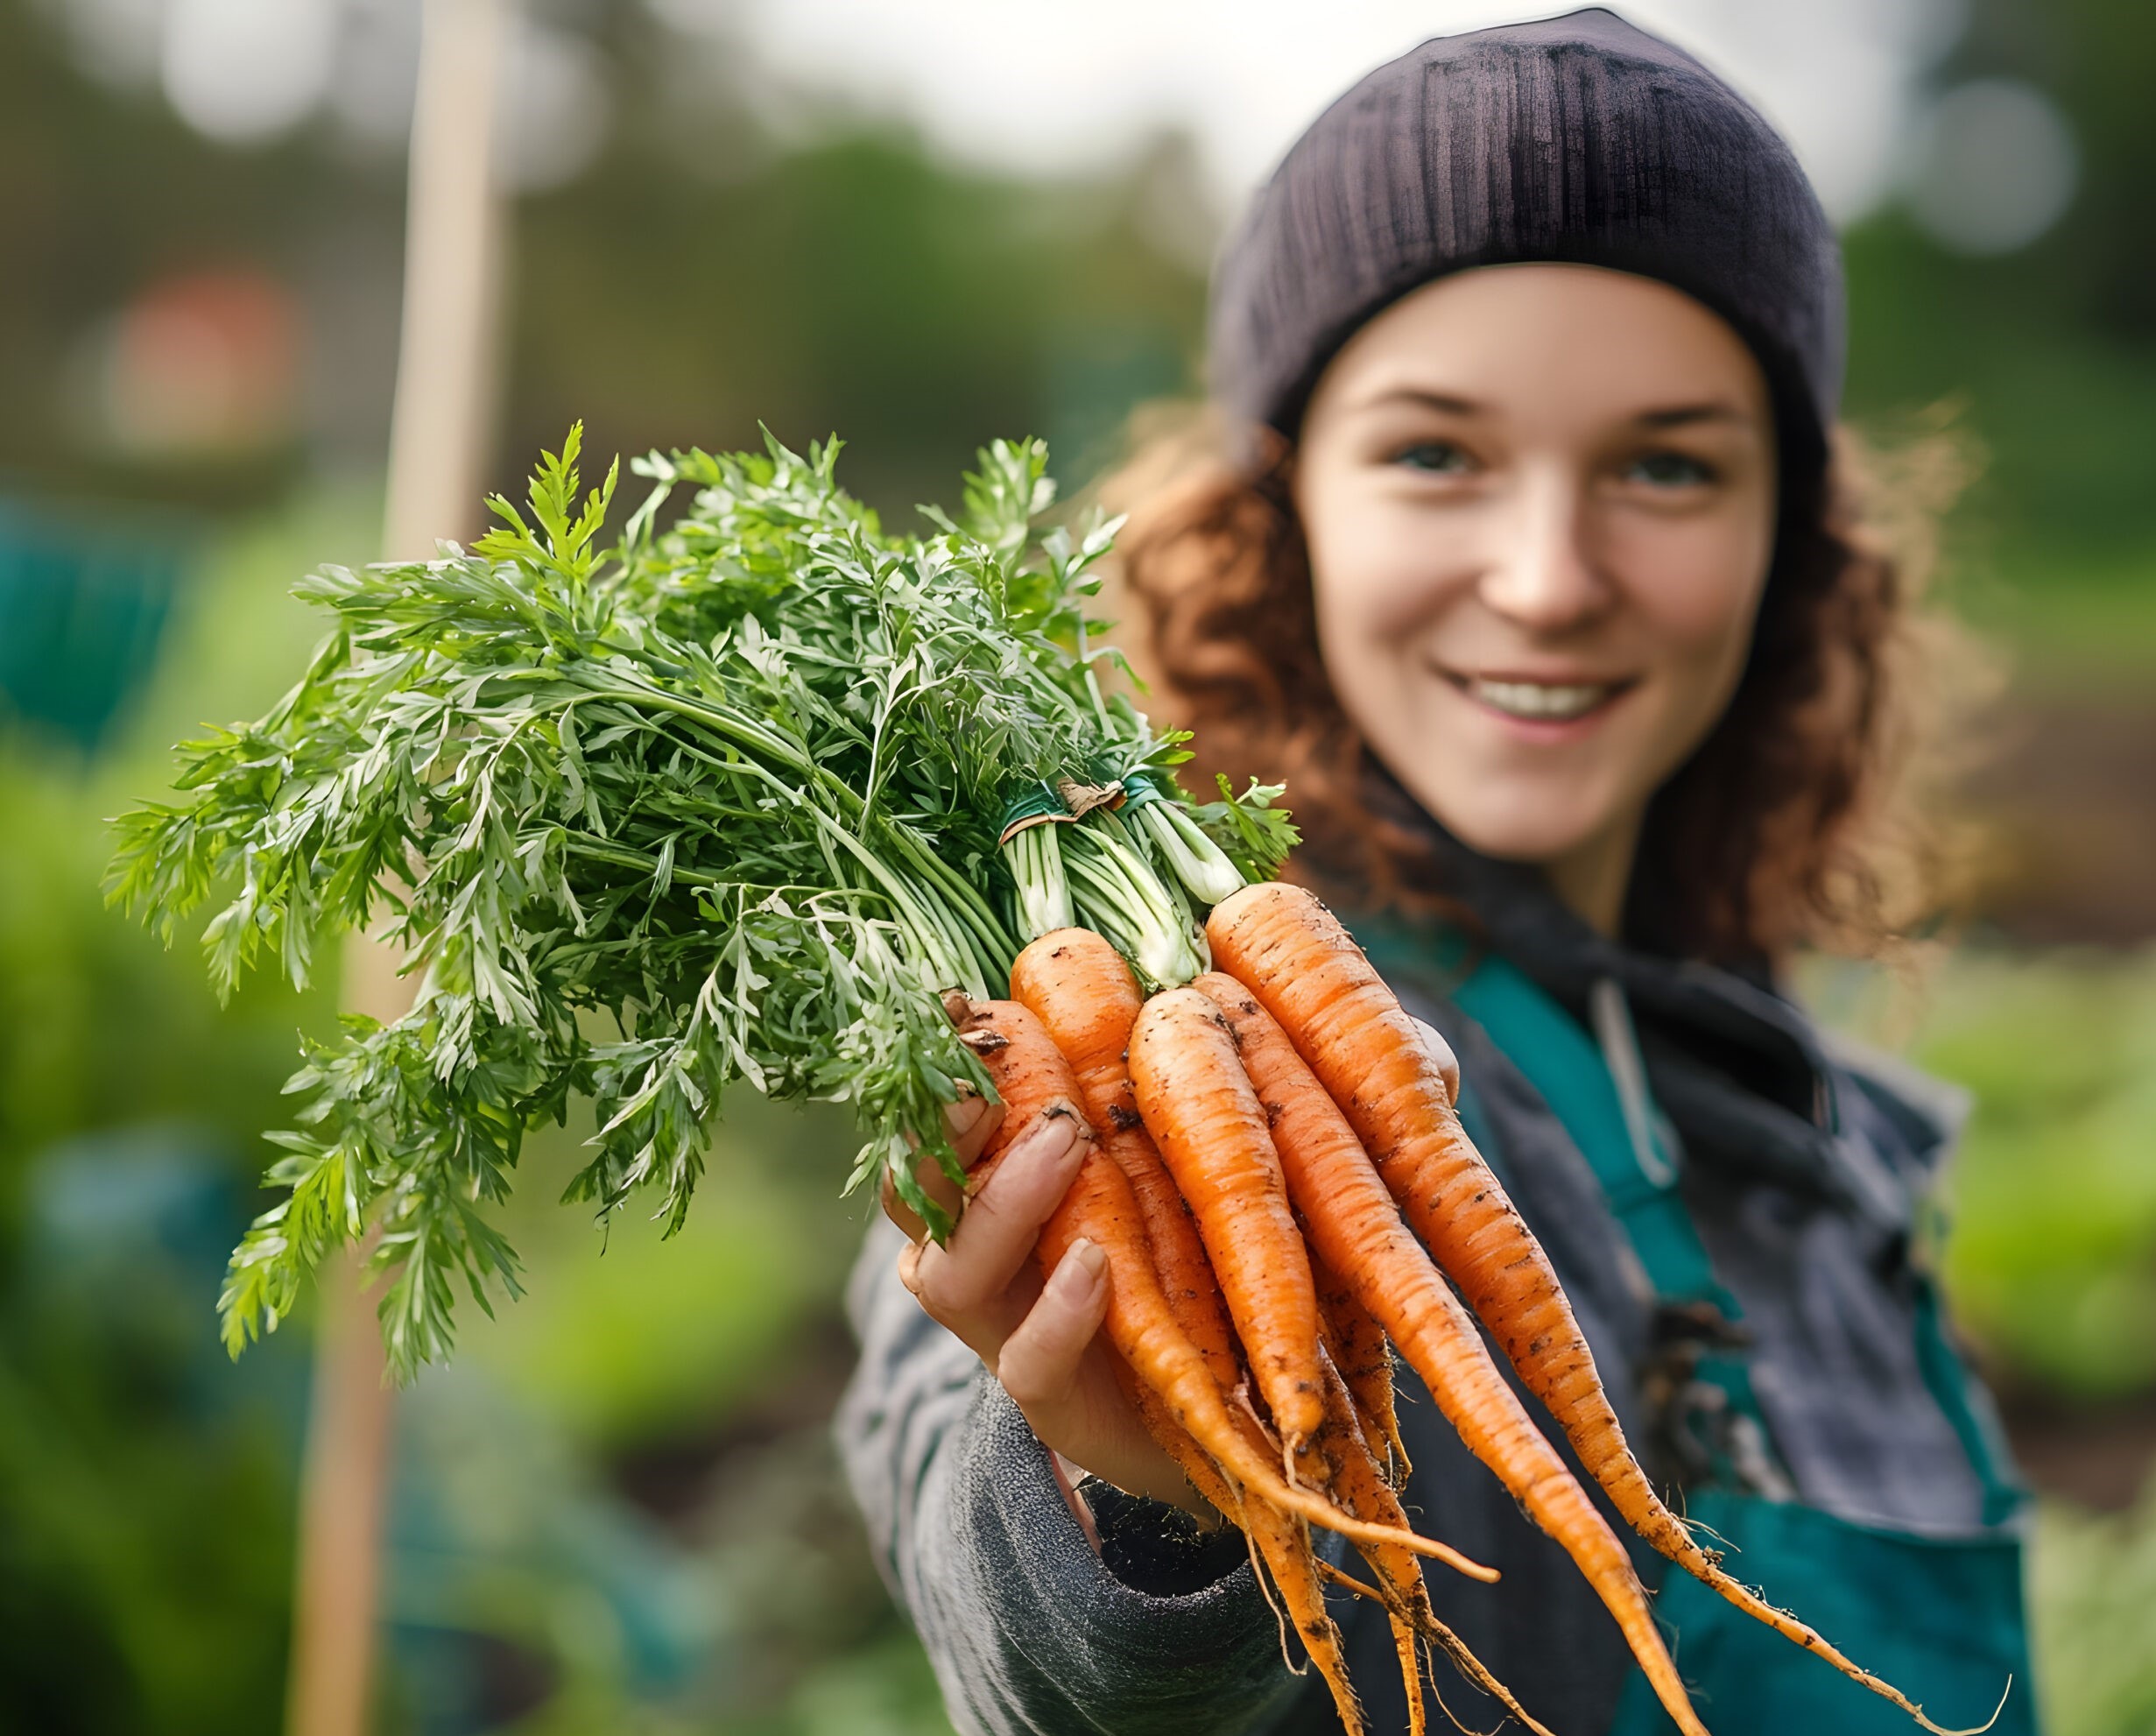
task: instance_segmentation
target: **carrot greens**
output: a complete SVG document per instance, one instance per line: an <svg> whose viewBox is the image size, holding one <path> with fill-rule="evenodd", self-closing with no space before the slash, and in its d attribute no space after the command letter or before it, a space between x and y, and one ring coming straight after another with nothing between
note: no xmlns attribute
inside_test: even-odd
<svg viewBox="0 0 2156 1736"><path fill-rule="evenodd" d="M331 625L305 674L265 716L185 745L176 799L123 817L109 892L172 937L184 917L214 904L202 943L219 992L261 964L306 981L328 935L367 927L403 949L418 989L411 1012L388 1024L348 1015L335 1036L306 1044L271 1182L287 1191L236 1250L220 1307L233 1352L290 1312L306 1272L372 1224L385 1341L400 1377L449 1351L458 1290L483 1308L518 1289L518 1259L489 1216L511 1189L525 1132L591 1098L599 1130L567 1196L609 1213L644 1193L675 1230L696 1187L708 1128L735 1081L777 1097L849 1101L864 1133L851 1184L884 1176L941 1231L947 1219L917 1184L907 1154L915 1140L955 1173L942 1110L988 1080L943 1013L942 991L999 995L1020 947L1075 914L1119 938L1156 980L1183 981L1202 966L1201 904L1281 857L1293 836L1266 788L1187 813L1166 769L1184 756L1124 699L1103 700L1085 612L1116 526L1046 522L1055 496L1039 441L987 448L954 513L927 509L927 535L891 535L835 480L839 443L721 456L695 450L637 462L652 487L614 544L601 544L619 471L580 497L575 429L483 538L432 561L321 570L299 587ZM1110 811L1127 778L1175 829L1126 828ZM1052 812L1005 838L1011 801L1030 792Z"/></svg>

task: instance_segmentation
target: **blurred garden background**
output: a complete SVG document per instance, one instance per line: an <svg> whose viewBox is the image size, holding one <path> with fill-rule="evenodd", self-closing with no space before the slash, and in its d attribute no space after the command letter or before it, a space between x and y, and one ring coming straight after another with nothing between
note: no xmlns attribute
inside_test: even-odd
<svg viewBox="0 0 2156 1736"><path fill-rule="evenodd" d="M394 359L418 0L0 0L0 1730L147 1736L272 1730L281 1718L310 1338L303 1318L234 1367L217 1347L211 1309L224 1255L248 1218L299 1032L325 1027L335 998L257 984L220 1013L189 944L167 952L102 906L105 815L163 787L173 740L264 707L314 636L287 587L312 566L376 554ZM1854 314L1850 413L1888 448L1946 427L1975 469L1946 531L1943 597L2000 649L2005 684L1975 748L1970 909L1908 970L1808 961L1804 984L1829 1018L1969 1088L1977 1105L1948 1199L1944 1272L2043 1502L2034 1573L2042 1692L2057 1736L2141 1736L2156 1728L2156 12L2133 0L1669 0L1628 9L1717 63L1789 130L1844 224ZM1477 4L1085 6L950 0L528 0L516 25L499 161L511 194L492 483L504 487L576 417L597 453L844 434L851 484L890 514L948 493L974 446L995 434L1046 434L1071 485L1110 457L1130 408L1194 383L1207 259L1237 201L1332 90L1420 37L1505 16ZM539 1147L512 1224L532 1292L399 1402L387 1569L383 1732L893 1736L946 1729L919 1651L882 1591L825 1442L849 1351L836 1300L865 1207L841 1201L844 1119L729 1104L696 1213L678 1241L553 1206L575 1135Z"/></svg>

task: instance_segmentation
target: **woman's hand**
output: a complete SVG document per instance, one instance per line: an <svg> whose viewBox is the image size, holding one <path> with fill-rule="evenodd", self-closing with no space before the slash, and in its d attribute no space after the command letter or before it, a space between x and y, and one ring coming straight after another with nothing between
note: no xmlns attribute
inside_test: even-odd
<svg viewBox="0 0 2156 1736"><path fill-rule="evenodd" d="M883 1198L886 1213L913 1239L900 1256L899 1276L928 1314L968 1344L1002 1383L1041 1442L1065 1462L1124 1489L1177 1505L1208 1519L1215 1515L1149 1432L1118 1384L1109 1343L1098 1335L1109 1294L1105 1255L1087 1240L1075 1243L1044 1285L1032 1255L1040 1230L1065 1194L1092 1144L1082 1115L1044 1115L1003 1154L988 1181L969 1199L946 1246L938 1246L887 1183ZM961 1159L970 1165L1000 1123L1002 1109L973 1098L952 1106L950 1134ZM924 1187L948 1210L959 1210L959 1193L932 1161L919 1170ZM1074 1499L1074 1510L1090 1532L1089 1519Z"/></svg>

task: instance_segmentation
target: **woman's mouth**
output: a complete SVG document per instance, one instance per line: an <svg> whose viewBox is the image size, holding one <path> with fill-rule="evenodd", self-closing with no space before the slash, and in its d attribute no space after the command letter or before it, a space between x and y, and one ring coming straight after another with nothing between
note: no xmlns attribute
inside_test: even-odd
<svg viewBox="0 0 2156 1736"><path fill-rule="evenodd" d="M1556 682L1475 676L1455 675L1454 681L1470 698L1506 716L1527 723L1559 723L1576 721L1599 709L1632 685L1631 681Z"/></svg>

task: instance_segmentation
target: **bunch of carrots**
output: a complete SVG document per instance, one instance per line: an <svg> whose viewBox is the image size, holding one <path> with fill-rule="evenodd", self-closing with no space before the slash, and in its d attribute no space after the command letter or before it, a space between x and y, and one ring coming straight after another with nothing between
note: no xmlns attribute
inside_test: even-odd
<svg viewBox="0 0 2156 1736"><path fill-rule="evenodd" d="M1081 1238L1103 1250L1110 1280L1104 1328L1147 1427L1208 1501L1242 1528L1350 1732L1364 1727L1322 1590L1332 1580L1384 1605L1395 1638L1415 1732L1426 1728L1420 1661L1433 1648L1531 1730L1545 1730L1434 1613L1420 1556L1487 1583L1497 1574L1411 1529L1399 1494L1408 1468L1395 1418L1390 1344L1413 1368L1462 1439L1587 1575L1679 1729L1704 1736L1624 1548L1494 1364L1477 1317L1622 1516L1661 1553L1746 1612L1936 1731L1918 1705L1729 1575L1659 1499L1631 1453L1549 1260L1455 1118L1450 1088L1426 1038L1325 905L1297 886L1264 881L1220 901L1204 927L1215 969L1147 999L1116 948L1083 928L1046 933L1024 949L1011 974L1011 1000L948 1005L963 1041L983 1061L1006 1114L969 1180L977 1188L1007 1147L1041 1115L1082 1115L1093 1145L1036 1250L1045 1275ZM1309 1525L1341 1532L1362 1552L1369 1579L1335 1570L1313 1550Z"/></svg>
<svg viewBox="0 0 2156 1736"><path fill-rule="evenodd" d="M306 1276L336 1247L365 1242L391 1369L402 1379L450 1352L455 1296L514 1296L519 1265L490 1212L512 1190L526 1133L589 1100L598 1129L567 1196L607 1215L642 1194L678 1230L698 1184L708 1131L728 1087L851 1103L864 1133L852 1184L884 1181L940 1236L951 1222L913 1172L916 1154L962 1177L944 1113L960 1094L994 1090L1007 1110L984 1163L1042 1115L1082 1115L1093 1146L1038 1249L1050 1270L1081 1237L1108 1258L1107 1331L1149 1426L1204 1497L1242 1528L1352 1731L1361 1725L1322 1591L1336 1578L1385 1606L1420 1730L1421 1655L1435 1648L1532 1729L1541 1729L1434 1616L1420 1561L1497 1577L1408 1525L1390 1354L1406 1358L1462 1439L1589 1576L1680 1729L1701 1732L1624 1549L1492 1361L1475 1316L1626 1522L1731 1602L1922 1720L1920 1709L1730 1577L1661 1503L1631 1454L1549 1260L1460 1127L1438 1059L1348 935L1314 898L1274 879L1296 836L1272 785L1197 805L1174 784L1182 746L1096 678L1116 658L1087 611L1116 524L1058 524L1042 444L996 441L926 535L891 533L835 480L838 445L640 460L652 488L609 550L600 541L618 469L581 499L575 429L486 536L426 561L321 571L300 587L329 628L294 687L264 716L185 745L177 794L124 816L109 891L165 933L215 898L201 942L221 992L266 962L304 984L329 935L369 927L403 949L418 988L409 1013L308 1045L271 1182L285 1190L236 1249L220 1306L233 1354L290 1313ZM1312 1550L1313 1524L1352 1540L1370 1576L1342 1575Z"/></svg>

